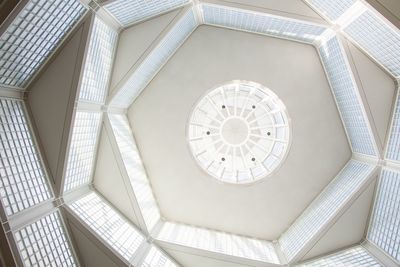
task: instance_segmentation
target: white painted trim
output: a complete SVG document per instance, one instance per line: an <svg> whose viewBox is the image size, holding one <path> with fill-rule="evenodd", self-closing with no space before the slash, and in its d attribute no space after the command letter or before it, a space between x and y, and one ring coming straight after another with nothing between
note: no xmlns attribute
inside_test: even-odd
<svg viewBox="0 0 400 267"><path fill-rule="evenodd" d="M2 85L0 83L0 97L3 98L7 98L20 99L20 100L24 99L25 95L25 92L19 88L17 87L13 87Z"/></svg>
<svg viewBox="0 0 400 267"><path fill-rule="evenodd" d="M112 104L113 101L118 95L130 78L137 70L151 53L159 46L161 42L176 25L191 9L193 7L189 6L179 11L178 13L172 20L161 32L152 43L142 54L139 58L130 68L118 82L113 88L112 93L108 97L106 101L106 105L110 108L115 108ZM174 51L166 61L167 63L169 60L186 40L191 34L190 33L178 48ZM150 83L152 79L156 76L159 71L164 65L164 63L159 70L155 73L149 83ZM139 94L143 91L142 90Z"/></svg>
<svg viewBox="0 0 400 267"><path fill-rule="evenodd" d="M243 4L232 2L228 0L198 0L200 4L208 4L222 6L244 10L251 12L260 13L265 15L288 19L288 20L299 21L316 26L320 26L328 28L331 25L323 19L312 17L294 13L282 11L280 10L272 9L265 7L261 7L249 4Z"/></svg>
<svg viewBox="0 0 400 267"><path fill-rule="evenodd" d="M138 221L139 227L143 233L147 236L150 230L147 227L137 199L131 184L127 170L126 170L124 162L118 146L116 138L108 114L104 118L104 127L107 134L110 139L110 143L120 172L131 203L134 211L134 214Z"/></svg>
<svg viewBox="0 0 400 267"><path fill-rule="evenodd" d="M378 261L383 265L381 266L392 267L398 267L400 264L400 262L399 262L394 259L384 251L373 243L367 239L360 245L364 248Z"/></svg>

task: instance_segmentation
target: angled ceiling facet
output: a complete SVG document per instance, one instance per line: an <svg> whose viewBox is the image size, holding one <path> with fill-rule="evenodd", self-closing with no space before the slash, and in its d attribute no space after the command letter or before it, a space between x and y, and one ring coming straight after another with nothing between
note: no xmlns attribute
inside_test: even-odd
<svg viewBox="0 0 400 267"><path fill-rule="evenodd" d="M391 78L398 81L400 74L400 31L364 0L309 0L304 1L332 25L316 23L318 15L294 14L292 9L274 10L274 0L266 2L174 0L170 1L117 0L113 1L24 0L0 29L0 143L2 159L0 163L0 218L18 266L50 265L75 266L107 263L80 257L77 248L91 247L81 252L98 253L112 265L155 267L180 265L168 253L179 255L193 265L206 262L212 266L396 266L400 263L399 196L400 128L398 87L389 129L383 129L388 122L387 113L370 106L372 94L364 92L366 79L359 73L348 48L343 46L344 38L353 43ZM261 182L253 187L231 187L203 179L188 152L183 126L198 93L213 87L217 82L238 79L237 74L273 84L288 107L300 110L292 113L296 121L294 143L307 136L314 142L305 149L290 151L285 163L311 173L306 179L298 172L287 180ZM148 47L137 53L137 60L122 67L127 71L113 82L111 76L118 57L118 39L128 27L173 10L159 26ZM358 201L360 196L370 195L379 170L377 190L367 229L362 222L363 238L347 248L337 247L306 257L319 242L342 227L334 228L358 212L346 212L361 203L364 216L370 201ZM51 73L59 74L67 69L63 93L49 109L40 106L51 86L59 87ZM98 184L109 172L98 174L109 164L114 164L109 176L117 176L122 197L104 188L113 182ZM257 213L267 213L279 211L269 219L280 221L280 230L268 235L269 225ZM235 45L249 48L260 41L267 53L258 53L256 48L230 53ZM286 65L268 50L271 44L282 51L286 49ZM201 45L204 52L212 44L209 54L192 52L202 34L209 38ZM218 48L217 37L227 38L231 33L237 41ZM306 54L318 63L316 68L307 68L309 62L298 60ZM267 211L262 205L267 197L279 195L282 201L270 201ZM90 16L67 38L88 9ZM271 60L271 67L256 69L262 60ZM175 220L183 206L188 220ZM124 216L118 201L128 201L123 211L134 216ZM101 189L113 197L111 204L101 193ZM302 92L310 84L308 79L320 84ZM53 128L58 137L46 139ZM10 97L7 90L25 93ZM201 202L206 211L192 203ZM348 237L361 236L359 230ZM228 216L235 212L244 218ZM291 84L299 91L287 90ZM58 120L50 119L53 110ZM294 46L304 51L300 56ZM229 71L239 65L239 72ZM218 215L200 218L213 212ZM218 210L225 202L227 209ZM75 56L63 61L67 54ZM220 197L213 202L213 194ZM82 232L86 238L77 237Z"/></svg>

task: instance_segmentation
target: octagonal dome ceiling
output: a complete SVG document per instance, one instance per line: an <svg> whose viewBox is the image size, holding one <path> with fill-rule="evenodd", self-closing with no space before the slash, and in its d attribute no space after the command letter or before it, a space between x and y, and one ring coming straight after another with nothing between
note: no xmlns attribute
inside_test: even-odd
<svg viewBox="0 0 400 267"><path fill-rule="evenodd" d="M54 9L44 1L33 0L19 3L0 28L2 52L0 113L2 140L1 182L0 186L2 231L11 247L3 250L1 259L20 266L47 265L54 260L64 266L297 266L398 266L400 259L397 228L400 180L399 126L398 81L400 73L400 35L396 4L383 2L391 13L372 1L342 0L335 2L318 0L296 1L147 1L135 0L93 1L55 0L60 8ZM199 98L211 89L233 80L247 80L266 86L284 102L291 119L291 146L280 167L267 178L245 185L221 183L202 170L191 154L186 135L187 124L192 110ZM36 23L33 14L66 19L63 25L39 23L35 32L29 31L27 22ZM36 244L61 244L67 249L42 252L35 250ZM55 233L57 239L38 235L29 239L31 228ZM59 30L53 38L45 37L50 27ZM25 45L16 51L21 39Z"/></svg>

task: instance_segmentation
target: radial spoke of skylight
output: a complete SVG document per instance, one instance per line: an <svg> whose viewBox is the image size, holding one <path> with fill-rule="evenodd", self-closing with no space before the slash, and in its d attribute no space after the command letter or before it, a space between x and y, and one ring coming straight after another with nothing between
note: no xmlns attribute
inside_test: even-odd
<svg viewBox="0 0 400 267"><path fill-rule="evenodd" d="M290 227L287 231L283 233L279 239L280 246L289 261L296 260L302 252L310 248L314 243L316 238L323 233L324 228L332 222L340 211L351 201L370 180L372 174L376 167L372 165L354 160L351 160L328 186L322 192L307 208L302 214Z"/></svg>
<svg viewBox="0 0 400 267"><path fill-rule="evenodd" d="M83 101L101 104L104 103L110 79L114 52L117 41L118 33L99 18L95 16L93 24L88 47L88 51L84 65L84 69L79 96L79 101Z"/></svg>
<svg viewBox="0 0 400 267"><path fill-rule="evenodd" d="M202 250L243 258L264 262L276 264L280 263L274 247L271 242L255 239L240 236L187 225L168 222L165 222L162 228L156 239L161 241L189 247Z"/></svg>
<svg viewBox="0 0 400 267"><path fill-rule="evenodd" d="M376 197L367 238L400 263L400 172L384 168L382 171L379 180L379 184Z"/></svg>
<svg viewBox="0 0 400 267"><path fill-rule="evenodd" d="M92 175L95 161L96 149L100 130L102 115L100 112L93 112L77 111L72 128L72 132L71 139L68 151L68 155L64 181L64 192L75 189L85 184L91 183Z"/></svg>
<svg viewBox="0 0 400 267"><path fill-rule="evenodd" d="M92 192L85 196L68 205L69 209L88 227L99 236L102 241L106 243L109 247L127 263L129 264L141 244L145 240L144 236L123 217L111 206L96 193Z"/></svg>
<svg viewBox="0 0 400 267"><path fill-rule="evenodd" d="M43 64L57 47L66 35L82 16L86 10L84 6L77 0L30 0L23 8L0 37L0 83L8 86L25 87L30 79L34 76Z"/></svg>
<svg viewBox="0 0 400 267"><path fill-rule="evenodd" d="M334 35L330 39L326 41L318 48L325 70L327 76L343 122L351 147L353 152L377 157L378 155L376 143L362 102L348 62L343 48L338 38Z"/></svg>
<svg viewBox="0 0 400 267"><path fill-rule="evenodd" d="M154 0L150 1L146 0L115 0L104 6L107 11L123 26L125 26L147 19L180 7L191 2L191 0Z"/></svg>
<svg viewBox="0 0 400 267"><path fill-rule="evenodd" d="M48 178L33 135L23 101L3 98L0 98L0 151L1 155L0 168L0 195L5 213L9 216L28 208L50 199L52 195L47 182Z"/></svg>
<svg viewBox="0 0 400 267"><path fill-rule="evenodd" d="M360 246L356 246L345 250L340 251L336 253L326 256L320 258L303 264L297 265L299 267L323 267L346 266L351 266L374 267L378 267L383 266L364 248Z"/></svg>
<svg viewBox="0 0 400 267"><path fill-rule="evenodd" d="M197 26L197 23L193 9L188 9L164 37L159 43L141 63L138 67L127 79L110 102L110 107L123 108L128 108L134 100L153 78L169 59L184 42Z"/></svg>
<svg viewBox="0 0 400 267"><path fill-rule="evenodd" d="M327 29L323 26L278 16L246 10L211 4L202 4L201 7L204 18L204 23L206 24L225 27L233 29L268 35L283 38L310 43L311 43Z"/></svg>
<svg viewBox="0 0 400 267"><path fill-rule="evenodd" d="M150 232L161 217L159 209L155 199L146 173L137 147L128 121L125 115L110 114L108 115L116 142L119 150L131 185L140 209L148 231Z"/></svg>
<svg viewBox="0 0 400 267"><path fill-rule="evenodd" d="M77 266L76 259L72 252L72 248L65 229L64 224L58 211L56 211L18 230L13 233L17 248L22 261L25 267L36 266L48 266L71 267Z"/></svg>

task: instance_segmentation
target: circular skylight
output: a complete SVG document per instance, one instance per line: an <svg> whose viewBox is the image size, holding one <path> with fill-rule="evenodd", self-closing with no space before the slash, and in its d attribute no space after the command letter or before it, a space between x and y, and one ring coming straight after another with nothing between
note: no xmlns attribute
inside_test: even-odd
<svg viewBox="0 0 400 267"><path fill-rule="evenodd" d="M241 184L254 182L269 175L278 168L285 158L290 144L290 121L284 104L271 90L257 83L244 81L233 81L210 91L200 99L194 108L188 122L188 128L187 137L192 154L200 167L212 176L223 182Z"/></svg>

